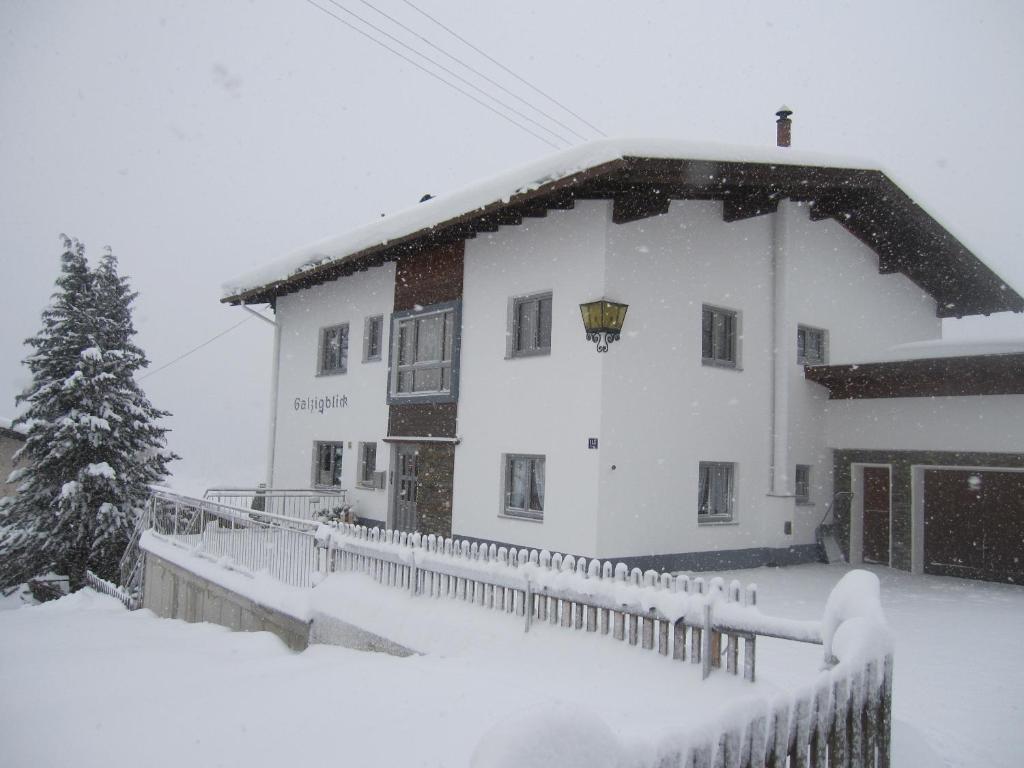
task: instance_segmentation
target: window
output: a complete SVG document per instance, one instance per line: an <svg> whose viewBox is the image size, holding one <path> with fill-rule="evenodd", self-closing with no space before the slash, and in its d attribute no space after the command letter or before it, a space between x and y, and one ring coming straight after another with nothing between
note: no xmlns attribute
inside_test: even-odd
<svg viewBox="0 0 1024 768"><path fill-rule="evenodd" d="M363 487L371 488L375 487L375 479L377 446L376 442L361 442L359 445L359 468L357 484Z"/></svg>
<svg viewBox="0 0 1024 768"><path fill-rule="evenodd" d="M430 401L450 401L455 399L458 355L458 328L457 305L443 305L418 312L407 312L394 315L392 330L392 366L390 386L390 394L393 399L424 399Z"/></svg>
<svg viewBox="0 0 1024 768"><path fill-rule="evenodd" d="M504 462L504 501L503 510L505 515L543 521L545 485L545 457L533 455L506 455Z"/></svg>
<svg viewBox="0 0 1024 768"><path fill-rule="evenodd" d="M810 465L796 465L795 474L795 496L797 504L810 504Z"/></svg>
<svg viewBox="0 0 1024 768"><path fill-rule="evenodd" d="M343 324L321 329L320 334L318 375L345 373L347 369L348 351L348 324Z"/></svg>
<svg viewBox="0 0 1024 768"><path fill-rule="evenodd" d="M724 309L704 305L702 315L702 359L705 364L728 367L737 367L737 334L738 318L736 312Z"/></svg>
<svg viewBox="0 0 1024 768"><path fill-rule="evenodd" d="M700 462L699 471L698 523L729 522L733 520L734 486L735 464L720 462Z"/></svg>
<svg viewBox="0 0 1024 768"><path fill-rule="evenodd" d="M512 298L511 325L509 333L510 343L509 356L514 357L550 354L552 322L552 293Z"/></svg>
<svg viewBox="0 0 1024 768"><path fill-rule="evenodd" d="M366 317L364 331L363 362L380 361L382 356L382 341L383 319L382 315Z"/></svg>
<svg viewBox="0 0 1024 768"><path fill-rule="evenodd" d="M826 334L824 330L802 326L798 326L797 335L797 355L798 363L805 365L818 365L827 363L826 346Z"/></svg>
<svg viewBox="0 0 1024 768"><path fill-rule="evenodd" d="M341 486L343 444L339 442L316 442L315 450L314 484L320 486Z"/></svg>

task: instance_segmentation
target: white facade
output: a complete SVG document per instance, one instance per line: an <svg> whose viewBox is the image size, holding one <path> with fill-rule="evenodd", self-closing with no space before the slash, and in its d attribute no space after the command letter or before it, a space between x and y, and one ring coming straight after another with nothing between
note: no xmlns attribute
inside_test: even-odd
<svg viewBox="0 0 1024 768"><path fill-rule="evenodd" d="M360 488L356 481L359 442L377 441L378 469L386 469L388 450L382 439L387 433L388 410L385 401L388 366L386 349L378 362L362 362L365 317L391 314L394 300L394 264L386 265L278 298L276 316L280 335L273 467L269 485L284 488L308 488L313 484L314 442L343 442L342 483L359 516L384 521L388 509L386 491ZM342 374L317 375L320 329L348 322L349 340L347 371Z"/></svg>
<svg viewBox="0 0 1024 768"><path fill-rule="evenodd" d="M935 301L902 274L879 274L876 255L836 222L811 222L806 206L784 202L777 213L724 223L721 201L673 201L667 213L620 226L611 222L611 201L580 201L572 208L467 240L465 249L457 444L453 485L452 531L456 535L608 558L779 548L813 544L814 530L832 496L831 452L836 436L858 420L858 403L829 402L824 388L804 380L795 354L798 323L827 331L830 364L865 359L895 344L940 337ZM276 305L281 334L273 483L280 488L310 485L315 440L344 443L343 481L361 517L388 521L390 490L364 490L355 486L358 442L378 440L377 470L389 469L386 339L382 362L360 362L364 318L393 312L395 268L388 264L281 297ZM547 459L543 522L503 516L503 454L538 454ZM541 292L553 294L550 355L506 359L511 298ZM698 466L702 460L735 463L734 518L729 523L697 524ZM701 319L704 304L736 311L739 321L739 362L735 369L702 364ZM602 297L629 304L622 339L601 355L585 340L578 304ZM349 323L349 362L345 374L317 376L318 330L343 322ZM797 504L793 494L793 467L811 465L811 504ZM319 411L297 408L295 398L317 398L346 395L348 405Z"/></svg>

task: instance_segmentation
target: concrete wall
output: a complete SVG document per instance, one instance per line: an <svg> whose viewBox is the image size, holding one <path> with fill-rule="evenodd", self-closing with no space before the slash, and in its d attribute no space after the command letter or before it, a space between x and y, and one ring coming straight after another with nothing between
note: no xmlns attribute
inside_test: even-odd
<svg viewBox="0 0 1024 768"><path fill-rule="evenodd" d="M277 433L273 482L276 487L307 488L313 480L314 441L343 442L342 481L359 516L384 522L387 512L387 491L359 488L356 484L359 442L377 441L377 471L389 470L390 451L382 439L387 433L387 326L394 302L394 264L388 264L279 298L276 314L281 334L277 414ZM317 375L319 335L321 327L349 323L349 353L346 374ZM362 363L364 318L379 314L385 317L384 348L381 361ZM295 399L334 396L347 396L347 407L323 410L296 410Z"/></svg>
<svg viewBox="0 0 1024 768"><path fill-rule="evenodd" d="M145 559L143 606L161 617L180 619L190 622L207 622L221 625L236 631L268 631L278 636L293 650L304 650L309 643L310 627L308 623L266 607L202 578L147 551Z"/></svg>

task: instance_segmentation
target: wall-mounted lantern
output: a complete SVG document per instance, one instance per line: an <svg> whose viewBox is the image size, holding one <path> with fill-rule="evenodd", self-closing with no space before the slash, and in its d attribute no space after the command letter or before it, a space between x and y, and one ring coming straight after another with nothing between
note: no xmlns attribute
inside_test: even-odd
<svg viewBox="0 0 1024 768"><path fill-rule="evenodd" d="M581 313L586 332L586 340L595 342L597 352L607 352L610 344L619 339L626 314L628 305L602 299L580 304Z"/></svg>

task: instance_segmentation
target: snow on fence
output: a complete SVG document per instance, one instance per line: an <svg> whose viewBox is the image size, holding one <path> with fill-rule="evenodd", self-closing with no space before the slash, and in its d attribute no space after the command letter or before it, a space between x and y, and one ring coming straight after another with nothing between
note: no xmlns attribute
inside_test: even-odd
<svg viewBox="0 0 1024 768"><path fill-rule="evenodd" d="M97 591L117 599L129 610L135 610L140 607L139 602L132 594L118 586L94 574L91 570L86 570L86 585Z"/></svg>
<svg viewBox="0 0 1024 768"><path fill-rule="evenodd" d="M657 768L710 768L714 766L819 768L838 766L889 768L893 656L889 636L881 611L877 576L860 570L845 575L829 598L824 621L798 621L764 615L757 607L757 585L740 586L739 582L642 571L617 564L534 550L499 547L433 536L344 525L320 528L317 544L326 550L322 570L366 572L378 582L430 598L456 599L523 617L526 632L534 622L604 634L678 660L702 664L704 677L724 663L728 673L739 674L741 639L744 678L755 680L757 637L769 637L824 645L824 668L813 685L792 696L784 696L758 710L732 713L717 730L661 750Z"/></svg>
<svg viewBox="0 0 1024 768"><path fill-rule="evenodd" d="M294 489L268 488L264 486L252 488L226 487L213 487L206 490L204 499L217 503L245 510L264 512L283 517L288 517L306 520L315 520L318 514L347 506L347 490L338 488L308 489Z"/></svg>
<svg viewBox="0 0 1024 768"><path fill-rule="evenodd" d="M265 512L248 513L234 507L207 500L194 499L163 491L153 491L149 513L151 530L169 540L190 548L197 553L229 565L234 569L252 574L261 571L286 584L302 587L310 586L312 573L320 569L313 537L319 524L310 521L280 516Z"/></svg>
<svg viewBox="0 0 1024 768"><path fill-rule="evenodd" d="M628 569L625 565L537 550L498 547L439 537L346 525L322 528L317 540L326 550L326 571L364 571L381 583L404 588L417 595L452 598L523 616L526 632L535 621L603 634L676 660L702 664L704 677L720 667L754 682L756 674L756 646L758 636L822 644L820 623L767 617L757 609L757 585L742 587L737 580L726 585L723 580Z"/></svg>

